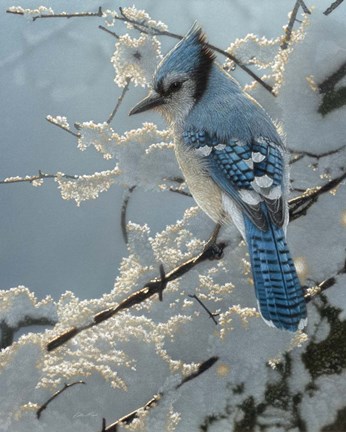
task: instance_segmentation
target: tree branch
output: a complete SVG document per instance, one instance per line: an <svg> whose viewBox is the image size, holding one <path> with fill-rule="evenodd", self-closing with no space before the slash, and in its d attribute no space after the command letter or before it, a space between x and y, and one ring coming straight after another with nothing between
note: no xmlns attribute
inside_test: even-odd
<svg viewBox="0 0 346 432"><path fill-rule="evenodd" d="M215 324L216 325L218 325L218 323L215 317L219 316L219 314L217 313L212 313L198 297L197 295L188 295L188 297L196 299L196 300L202 307L207 313L209 316L209 318L211 318Z"/></svg>
<svg viewBox="0 0 346 432"><path fill-rule="evenodd" d="M37 325L38 326L54 326L56 323L56 321L43 317L38 318L27 315L28 316L24 316L22 320L18 322L16 326L12 327L7 324L6 321L1 321L0 324L1 337L0 340L0 349L3 349L11 345L12 345L14 337L16 332L23 328Z"/></svg>
<svg viewBox="0 0 346 432"><path fill-rule="evenodd" d="M97 12L91 12L73 13L69 14L65 13L55 14L42 14L31 17L34 22L38 19L51 18L63 18L68 19L72 18L85 17L102 17L103 13L101 7L99 7ZM8 9L6 13L18 15L24 15L25 13L21 11L16 11Z"/></svg>
<svg viewBox="0 0 346 432"><path fill-rule="evenodd" d="M302 159L302 158L306 156L317 159L318 160L324 157L330 156L339 152L345 149L346 148L346 144L334 150L326 151L328 152L319 153L319 154L306 151L301 151L297 152L293 150L290 151L295 154L294 155L290 162L290 164L296 163L298 161Z"/></svg>
<svg viewBox="0 0 346 432"><path fill-rule="evenodd" d="M163 272L163 266L160 266L160 277L150 281L141 289L133 293L126 299L116 306L102 311L94 315L92 322L84 326L78 327L74 327L51 340L47 346L47 351L52 351L65 343L83 331L91 328L112 317L122 311L130 308L145 301L157 293L162 300L162 294L168 283L182 276L198 264L206 260L220 259L226 245L223 243L216 244L215 231L203 250L199 255L188 260L166 274Z"/></svg>
<svg viewBox="0 0 346 432"><path fill-rule="evenodd" d="M102 30L111 35L117 39L119 39L119 35L112 31L111 31L107 28L101 25L99 25L98 28Z"/></svg>
<svg viewBox="0 0 346 432"><path fill-rule="evenodd" d="M121 228L122 234L125 244L128 244L127 222L127 209L131 194L135 190L136 186L131 186L128 190L127 194L125 195L121 209Z"/></svg>
<svg viewBox="0 0 346 432"><path fill-rule="evenodd" d="M333 73L329 76L321 83L318 86L320 93L323 94L334 90L335 85L346 75L346 60L345 62L341 64L339 68Z"/></svg>
<svg viewBox="0 0 346 432"><path fill-rule="evenodd" d="M118 110L123 100L126 93L129 89L130 80L128 77L126 80L126 83L121 94L118 98L116 105L106 122L108 124L110 124Z"/></svg>
<svg viewBox="0 0 346 432"><path fill-rule="evenodd" d="M300 0L300 5L302 8L304 12L305 13L307 14L311 14L311 12L305 4L303 0Z"/></svg>
<svg viewBox="0 0 346 432"><path fill-rule="evenodd" d="M22 177L9 177L5 179L0 181L0 184L4 184L19 183L26 182L33 183L33 182L45 179L52 178L54 179L59 177L63 177L63 178L76 180L80 177L78 175L56 174L51 174L43 173L40 169L38 175Z"/></svg>
<svg viewBox="0 0 346 432"><path fill-rule="evenodd" d="M343 268L339 270L332 276L326 279L321 282L315 284L315 286L309 289L306 289L305 297L306 303L310 302L315 296L321 293L331 287L335 285L337 281L337 276L341 275L346 273L346 260L345 260Z"/></svg>
<svg viewBox="0 0 346 432"><path fill-rule="evenodd" d="M313 188L309 188L301 195L293 199L289 200L289 206L290 222L295 220L302 216L306 215L308 209L315 203L316 203L321 195L334 189L346 179L346 172L340 176L330 181L322 186L317 186Z"/></svg>
<svg viewBox="0 0 346 432"><path fill-rule="evenodd" d="M343 1L344 0L338 0L334 1L324 12L323 11L324 15L328 15L336 9Z"/></svg>
<svg viewBox="0 0 346 432"><path fill-rule="evenodd" d="M64 387L55 393L37 410L36 415L38 419L40 418L42 411L44 411L46 409L50 402L51 402L55 399L67 389L79 384L87 384L83 381L77 381L70 384L64 384Z"/></svg>
<svg viewBox="0 0 346 432"><path fill-rule="evenodd" d="M50 117L52 116L48 116L47 115L46 120L53 125L58 127L72 135L78 138L80 138L80 133L76 133L72 131L67 127L66 127L59 123L55 121L54 120L54 119Z"/></svg>
<svg viewBox="0 0 346 432"><path fill-rule="evenodd" d="M117 432L118 428L121 424L130 425L138 416L140 411L146 411L151 408L157 405L160 401L165 395L165 393L161 392L148 401L145 405L139 408L119 419L115 422L108 426L103 429L103 432ZM207 360L200 364L197 371L192 373L184 378L175 388L177 389L188 382L198 377L202 374L208 370L220 359L216 356L212 356Z"/></svg>
<svg viewBox="0 0 346 432"><path fill-rule="evenodd" d="M298 11L301 5L300 0L297 0L292 11L291 10L289 22L286 28L285 33L285 38L282 44L281 45L281 49L287 49L289 42L291 39L292 32L294 23L296 19Z"/></svg>

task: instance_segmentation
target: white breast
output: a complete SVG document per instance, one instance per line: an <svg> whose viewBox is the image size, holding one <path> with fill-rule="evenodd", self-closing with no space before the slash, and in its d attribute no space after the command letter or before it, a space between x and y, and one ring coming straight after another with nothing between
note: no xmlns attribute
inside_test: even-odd
<svg viewBox="0 0 346 432"><path fill-rule="evenodd" d="M222 199L222 194L219 188L207 173L203 165L203 158L201 153L192 148L187 147L183 142L175 142L175 148L176 156L190 191L198 205L208 216L216 222L223 222L224 216L224 211Z"/></svg>

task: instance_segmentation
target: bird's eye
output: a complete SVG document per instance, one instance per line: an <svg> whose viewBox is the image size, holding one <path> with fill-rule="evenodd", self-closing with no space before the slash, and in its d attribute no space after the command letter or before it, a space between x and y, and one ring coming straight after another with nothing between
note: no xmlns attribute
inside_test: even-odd
<svg viewBox="0 0 346 432"><path fill-rule="evenodd" d="M169 88L169 92L175 92L179 90L182 86L182 82L176 81L171 84Z"/></svg>

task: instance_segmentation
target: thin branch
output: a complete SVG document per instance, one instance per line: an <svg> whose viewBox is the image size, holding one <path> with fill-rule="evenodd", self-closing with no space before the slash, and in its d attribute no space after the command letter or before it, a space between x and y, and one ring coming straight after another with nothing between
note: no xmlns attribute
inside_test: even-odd
<svg viewBox="0 0 346 432"><path fill-rule="evenodd" d="M153 295L158 294L160 299L162 298L162 293L166 288L168 283L182 276L198 264L206 260L220 259L226 245L223 243L215 244L215 231L202 252L198 255L188 260L166 274L164 272L163 267L160 266L160 277L152 280L145 284L143 288L133 293L126 299L116 306L102 311L94 315L92 322L80 327L74 327L51 340L47 346L47 351L52 351L65 343L83 331L89 329L114 316L120 312L143 302L152 297ZM214 239L212 243L211 239Z"/></svg>
<svg viewBox="0 0 346 432"><path fill-rule="evenodd" d="M343 1L344 0L338 0L334 1L324 12L323 11L324 15L328 15L336 9Z"/></svg>
<svg viewBox="0 0 346 432"><path fill-rule="evenodd" d="M72 135L78 138L80 138L80 133L76 133L72 131L68 128L56 122L50 118L48 117L46 117L46 120L53 125L58 127Z"/></svg>
<svg viewBox="0 0 346 432"><path fill-rule="evenodd" d="M319 153L319 154L306 151L298 151L300 152L291 151L295 154L290 162L290 164L292 164L300 160L304 157L306 156L317 159L318 160L324 157L326 157L337 153L345 149L346 148L346 144L334 150L328 151L323 153Z"/></svg>
<svg viewBox="0 0 346 432"><path fill-rule="evenodd" d="M135 190L136 186L131 186L128 190L127 194L125 195L121 209L121 228L122 234L125 244L128 244L127 222L127 210L131 194Z"/></svg>
<svg viewBox="0 0 346 432"><path fill-rule="evenodd" d="M51 402L55 399L67 389L73 386L80 384L87 384L83 381L77 381L70 384L64 384L64 387L55 393L37 410L36 415L38 419L40 418L42 411L44 411L46 409L50 402Z"/></svg>
<svg viewBox="0 0 346 432"><path fill-rule="evenodd" d="M5 321L1 321L0 324L1 337L0 340L0 349L3 349L11 345L12 345L14 337L16 332L23 328L33 326L54 326L57 322L48 318L42 317L36 318L28 315L23 317L24 318L15 325L17 326L9 326Z"/></svg>
<svg viewBox="0 0 346 432"><path fill-rule="evenodd" d="M102 420L102 428L101 432L106 432L106 420L104 417Z"/></svg>
<svg viewBox="0 0 346 432"><path fill-rule="evenodd" d="M160 401L166 394L162 392L156 395L155 395L143 406L135 410L119 419L115 422L104 429L104 432L117 432L118 428L121 424L129 425L139 416L139 412L147 411L149 409L157 405ZM219 358L217 356L213 356L208 359L200 364L197 371L192 373L184 378L174 389L178 389L185 384L198 377L202 374L208 370L217 362Z"/></svg>
<svg viewBox="0 0 346 432"><path fill-rule="evenodd" d="M101 25L99 25L98 28L102 30L111 35L117 39L119 39L119 35L112 31L111 31L105 27Z"/></svg>
<svg viewBox="0 0 346 432"><path fill-rule="evenodd" d="M48 179L52 178L55 179L59 177L63 177L63 178L76 180L80 177L78 175L56 174L51 174L43 173L40 169L38 175L22 177L10 177L0 181L0 184L7 184L20 183L27 182L32 183L39 180Z"/></svg>
<svg viewBox="0 0 346 432"><path fill-rule="evenodd" d="M291 10L289 22L286 28L285 33L285 38L282 44L281 45L281 49L285 50L285 48L286 50L291 39L293 28L295 21L297 21L297 15L300 7L303 7L302 8L304 12L309 14L311 13L302 0L297 0L292 11Z"/></svg>
<svg viewBox="0 0 346 432"><path fill-rule="evenodd" d="M320 93L322 93L323 94L334 90L335 85L346 75L346 60L345 62L341 64L337 71L333 73L329 76L318 86Z"/></svg>
<svg viewBox="0 0 346 432"><path fill-rule="evenodd" d="M192 197L192 194L183 190L175 188L171 186L169 189L170 192L178 193L178 194L189 197Z"/></svg>
<svg viewBox="0 0 346 432"><path fill-rule="evenodd" d="M108 125L112 121L122 102L126 93L129 89L130 80L128 77L126 80L126 83L124 87L122 92L117 101L117 103L114 109L106 122Z"/></svg>
<svg viewBox="0 0 346 432"><path fill-rule="evenodd" d="M101 7L99 7L97 12L91 12L73 13L69 14L65 13L55 14L42 14L31 17L34 22L38 19L51 18L63 18L68 19L72 18L85 17L102 17L103 13ZM16 11L8 9L6 13L18 15L24 15L24 12L20 11Z"/></svg>
<svg viewBox="0 0 346 432"><path fill-rule="evenodd" d="M104 432L118 432L118 427L122 424L128 425L132 423L136 418L138 418L140 410L141 411L146 411L151 408L157 405L157 404L160 400L162 396L161 392L160 394L156 395L142 406L139 408L124 416L108 426L104 429Z"/></svg>
<svg viewBox="0 0 346 432"><path fill-rule="evenodd" d="M179 383L176 387L176 389L180 388L181 386L190 381L196 378L212 367L218 360L219 358L216 356L212 356L207 360L200 364L197 371L192 373L184 378L181 383Z"/></svg>
<svg viewBox="0 0 346 432"><path fill-rule="evenodd" d="M346 172L338 177L330 181L324 185L306 189L306 191L301 195L293 199L289 200L289 207L290 221L295 220L302 216L306 215L308 209L315 203L316 203L321 195L334 189L343 182L346 178Z"/></svg>
<svg viewBox="0 0 346 432"><path fill-rule="evenodd" d="M300 5L302 8L304 13L309 14L311 14L311 12L308 8L303 0L300 0ZM298 21L297 19L296 21Z"/></svg>
<svg viewBox="0 0 346 432"><path fill-rule="evenodd" d="M345 260L343 268L339 270L332 276L326 279L321 282L315 284L315 286L309 289L306 289L305 297L306 303L310 302L316 295L318 295L329 288L335 285L337 281L337 276L341 275L346 273L346 260Z"/></svg>
<svg viewBox="0 0 346 432"><path fill-rule="evenodd" d="M215 324L216 325L218 325L218 323L215 317L219 316L219 314L217 313L212 313L198 297L197 295L188 295L188 297L196 299L197 301L207 313L209 316L209 318L211 318Z"/></svg>

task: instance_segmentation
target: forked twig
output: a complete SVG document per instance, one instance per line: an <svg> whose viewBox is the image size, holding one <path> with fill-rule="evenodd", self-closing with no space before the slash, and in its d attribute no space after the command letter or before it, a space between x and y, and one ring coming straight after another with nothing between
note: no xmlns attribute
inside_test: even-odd
<svg viewBox="0 0 346 432"><path fill-rule="evenodd" d="M211 318L215 324L216 325L218 325L218 323L215 317L219 316L219 314L217 313L212 313L198 297L197 295L188 295L188 297L193 298L198 302L207 313L209 316L209 318Z"/></svg>
<svg viewBox="0 0 346 432"><path fill-rule="evenodd" d="M64 387L55 393L37 410L36 415L38 419L40 418L42 411L44 411L51 402L55 399L67 389L79 384L87 384L83 381L77 381L70 384L64 384Z"/></svg>
<svg viewBox="0 0 346 432"><path fill-rule="evenodd" d="M124 86L121 94L118 98L116 105L106 122L108 124L110 124L118 110L123 100L126 93L129 89L130 79L128 78L127 77L125 86Z"/></svg>
<svg viewBox="0 0 346 432"><path fill-rule="evenodd" d="M330 191L334 189L343 182L346 178L346 172L340 176L330 181L322 186L318 186L313 188L309 188L301 195L295 198L289 200L289 209L290 221L293 221L302 216L306 215L308 209L315 203L316 203L321 195Z"/></svg>

